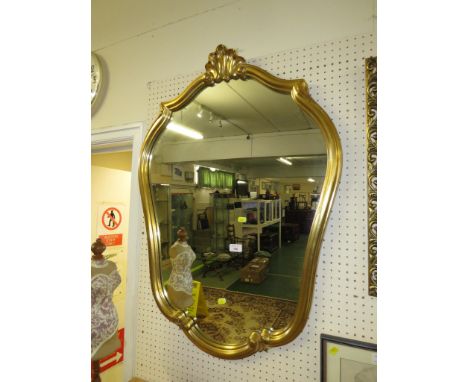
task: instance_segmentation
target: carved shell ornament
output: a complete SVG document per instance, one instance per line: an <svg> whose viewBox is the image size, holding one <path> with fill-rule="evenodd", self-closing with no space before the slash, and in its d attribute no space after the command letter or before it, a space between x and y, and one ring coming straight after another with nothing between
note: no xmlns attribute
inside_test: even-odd
<svg viewBox="0 0 468 382"><path fill-rule="evenodd" d="M209 54L208 58L208 62L205 66L206 71L205 76L205 82L210 86L223 81L227 82L231 79L246 79L246 75L245 60L243 57L237 55L234 49L228 49L223 45L218 45L215 51Z"/></svg>

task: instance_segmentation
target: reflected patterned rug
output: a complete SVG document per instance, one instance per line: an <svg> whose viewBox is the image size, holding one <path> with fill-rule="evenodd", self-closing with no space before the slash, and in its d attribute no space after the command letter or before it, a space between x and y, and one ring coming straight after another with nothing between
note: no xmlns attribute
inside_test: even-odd
<svg viewBox="0 0 468 382"><path fill-rule="evenodd" d="M203 287L205 298L207 302L209 315L198 320L199 326L203 332L217 342L236 344L234 343L245 342L253 330L258 330L264 328L269 328L278 329L284 327L293 317L297 303L292 301L276 299L263 296L258 296L208 287ZM226 304L218 304L218 298L226 298Z"/></svg>

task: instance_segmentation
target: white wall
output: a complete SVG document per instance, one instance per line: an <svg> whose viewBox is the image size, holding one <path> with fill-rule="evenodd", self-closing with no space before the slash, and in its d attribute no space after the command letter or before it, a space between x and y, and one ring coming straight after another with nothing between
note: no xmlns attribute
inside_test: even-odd
<svg viewBox="0 0 468 382"><path fill-rule="evenodd" d="M151 80L170 78L176 75L202 70L208 55L220 43L238 50L239 54L247 58L258 57L270 53L308 45L316 42L329 41L346 36L375 31L375 15L376 0L298 0L294 1L274 0L213 0L183 1L165 0L161 1L145 0L138 1L124 0L92 0L92 49L102 58L107 84L103 88L104 93L97 102L92 120L92 129L146 120L147 106L147 82Z"/></svg>
<svg viewBox="0 0 468 382"><path fill-rule="evenodd" d="M194 346L176 325L170 323L158 310L151 292L149 276L147 238L142 235L137 309L136 368L137 375L147 381L217 381L273 381L320 382L320 335L324 333L346 338L376 343L376 299L368 295L367 202L366 149L366 121L364 59L376 54L374 33L364 33L317 43L302 48L270 53L262 57L255 57L248 60L277 76L289 78L304 78L310 86L311 95L325 109L336 126L343 147L343 169L340 183L322 244L316 278L311 311L303 332L290 344L239 361L227 361L211 357ZM150 82L147 95L149 118L156 114L160 102L177 96L193 78L193 72ZM146 231L142 224L141 232Z"/></svg>

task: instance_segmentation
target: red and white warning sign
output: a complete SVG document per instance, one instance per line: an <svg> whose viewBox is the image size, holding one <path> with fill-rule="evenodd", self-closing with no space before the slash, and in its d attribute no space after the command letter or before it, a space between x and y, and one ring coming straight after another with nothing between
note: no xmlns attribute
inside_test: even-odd
<svg viewBox="0 0 468 382"><path fill-rule="evenodd" d="M108 247L118 247L124 245L123 237L125 233L124 231L128 225L128 220L126 217L128 212L125 204L121 203L103 203L98 206L97 217L97 229L96 234L103 242Z"/></svg>
<svg viewBox="0 0 468 382"><path fill-rule="evenodd" d="M101 222L103 227L107 230L108 230L112 231L117 229L120 225L122 221L122 214L118 208L114 207L109 207L102 213Z"/></svg>
<svg viewBox="0 0 468 382"><path fill-rule="evenodd" d="M124 358L124 328L120 328L117 333L121 344L121 345L115 352L104 358L99 361L100 367L100 373L101 373L118 364L119 363L123 362Z"/></svg>
<svg viewBox="0 0 468 382"><path fill-rule="evenodd" d="M109 234L105 235L99 235L99 237L106 246L107 247L114 246L118 246L122 245L123 235L124 234Z"/></svg>

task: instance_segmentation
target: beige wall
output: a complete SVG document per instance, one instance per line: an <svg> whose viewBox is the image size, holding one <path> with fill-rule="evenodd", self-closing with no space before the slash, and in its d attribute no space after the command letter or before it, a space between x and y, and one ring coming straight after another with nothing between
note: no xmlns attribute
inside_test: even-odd
<svg viewBox="0 0 468 382"><path fill-rule="evenodd" d="M272 0L242 0L160 1L144 0L135 2L130 0L92 0L92 48L102 60L106 77L103 93L97 102L92 119L92 129L104 128L147 119L147 83L152 80L168 78L196 71L201 72L207 60L207 56L220 42L235 49L249 60L269 53L310 45L315 42L328 41L345 36L375 31L375 0L298 0L294 1Z"/></svg>
<svg viewBox="0 0 468 382"><path fill-rule="evenodd" d="M128 151L127 152L105 153L97 154L93 154L91 158L91 164L94 166L104 167L114 169L121 170L129 172L131 171L132 159L132 152Z"/></svg>

